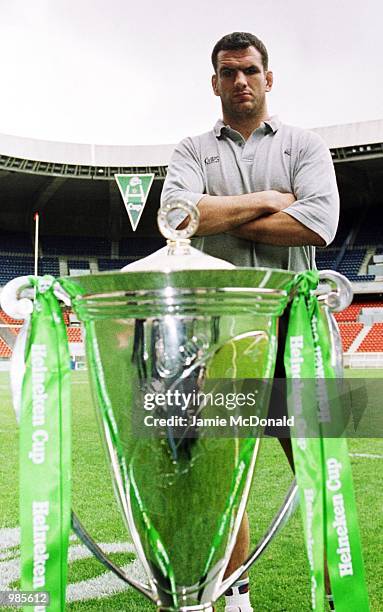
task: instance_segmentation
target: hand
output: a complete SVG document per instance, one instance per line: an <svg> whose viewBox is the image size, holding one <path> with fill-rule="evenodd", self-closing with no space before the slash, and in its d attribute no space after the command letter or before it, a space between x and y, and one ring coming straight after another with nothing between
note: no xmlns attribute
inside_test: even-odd
<svg viewBox="0 0 383 612"><path fill-rule="evenodd" d="M288 207L296 201L295 196L291 193L282 193L278 191L274 190L268 190L266 191L258 192L258 196L260 197L265 208L265 214L273 214L281 211Z"/></svg>

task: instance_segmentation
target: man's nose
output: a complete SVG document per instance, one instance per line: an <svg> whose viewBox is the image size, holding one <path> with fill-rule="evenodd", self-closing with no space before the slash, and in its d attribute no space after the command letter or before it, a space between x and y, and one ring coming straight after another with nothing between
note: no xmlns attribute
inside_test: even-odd
<svg viewBox="0 0 383 612"><path fill-rule="evenodd" d="M247 84L247 82L246 75L241 71L237 71L235 75L235 77L234 86L239 89L240 89L244 88Z"/></svg>

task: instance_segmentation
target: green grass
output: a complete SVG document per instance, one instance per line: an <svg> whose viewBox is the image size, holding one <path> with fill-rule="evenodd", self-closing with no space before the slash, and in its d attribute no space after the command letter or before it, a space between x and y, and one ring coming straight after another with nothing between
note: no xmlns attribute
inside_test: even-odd
<svg viewBox="0 0 383 612"><path fill-rule="evenodd" d="M110 477L98 431L84 371L73 374L73 507L97 542L126 542L129 537L114 499ZM258 612L281 611L304 612L309 610L308 568L305 553L300 517L297 513L250 572L252 606ZM383 527L381 474L383 459L351 457L369 592L372 611L380 612L383 608ZM280 503L291 480L289 468L277 441L272 439L264 439L248 506L253 545L263 533ZM17 444L17 429L5 372L0 374L0 487L1 493L0 528L18 527ZM70 611L121 611L142 612L154 610L154 606L133 590L129 588L115 595L70 603L66 608ZM69 584L94 578L105 573L105 568L94 559L88 557L69 564ZM349 452L383 455L383 439L354 439L349 441ZM366 378L381 376L383 372L375 370L348 370L346 375ZM120 566L132 562L132 552L110 555ZM221 600L217 605L217 612L223 612L224 604Z"/></svg>

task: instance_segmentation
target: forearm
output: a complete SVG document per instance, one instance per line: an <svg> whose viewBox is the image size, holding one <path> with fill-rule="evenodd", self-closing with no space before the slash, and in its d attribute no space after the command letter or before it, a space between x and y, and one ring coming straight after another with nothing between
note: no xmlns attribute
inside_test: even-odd
<svg viewBox="0 0 383 612"><path fill-rule="evenodd" d="M298 221L288 214L283 212L279 212L274 214L258 218L245 223L229 231L232 235L259 243L283 246L302 246L306 245L319 246L325 246L325 241L321 236Z"/></svg>
<svg viewBox="0 0 383 612"><path fill-rule="evenodd" d="M291 194L283 194L272 190L233 196L214 196L204 195L197 205L200 213L200 221L197 235L208 235L229 232L240 226L242 226L263 216L272 214L286 207L294 201L294 196Z"/></svg>

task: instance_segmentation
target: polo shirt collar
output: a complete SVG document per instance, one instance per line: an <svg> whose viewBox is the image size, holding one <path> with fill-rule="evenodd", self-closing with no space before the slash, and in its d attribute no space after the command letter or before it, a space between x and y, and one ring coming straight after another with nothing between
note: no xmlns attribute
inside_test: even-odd
<svg viewBox="0 0 383 612"><path fill-rule="evenodd" d="M274 116L263 122L263 124L265 127L265 134L269 131L276 133L281 126L281 122L277 116ZM217 138L221 137L224 132L231 127L224 123L222 119L219 119L216 123L213 129L214 133Z"/></svg>

